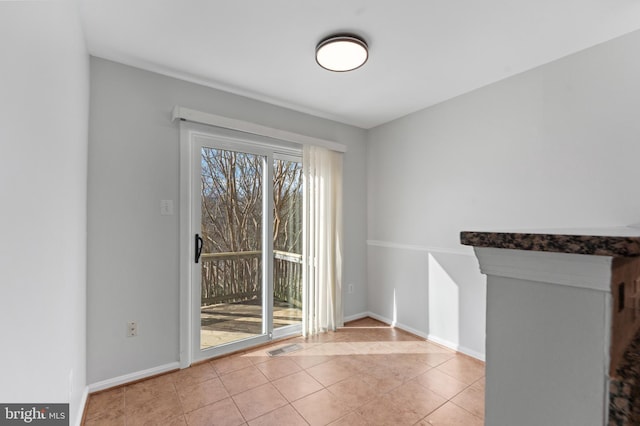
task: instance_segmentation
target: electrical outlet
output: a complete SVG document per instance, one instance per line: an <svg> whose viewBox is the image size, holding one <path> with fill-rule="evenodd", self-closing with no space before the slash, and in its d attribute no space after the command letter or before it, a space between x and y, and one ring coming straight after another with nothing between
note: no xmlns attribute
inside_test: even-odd
<svg viewBox="0 0 640 426"><path fill-rule="evenodd" d="M354 289L354 284L348 284L348 292L349 294L353 294L355 290Z"/></svg>
<svg viewBox="0 0 640 426"><path fill-rule="evenodd" d="M138 332L138 327L137 322L132 321L127 323L127 337L133 337L137 336Z"/></svg>

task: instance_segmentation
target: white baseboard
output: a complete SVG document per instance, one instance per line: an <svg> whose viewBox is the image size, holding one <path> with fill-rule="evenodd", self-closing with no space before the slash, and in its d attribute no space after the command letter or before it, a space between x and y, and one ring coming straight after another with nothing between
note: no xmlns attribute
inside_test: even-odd
<svg viewBox="0 0 640 426"><path fill-rule="evenodd" d="M369 317L394 327L397 324L390 319L372 312L367 311L354 315L350 316L347 318L345 318L345 322L359 319Z"/></svg>
<svg viewBox="0 0 640 426"><path fill-rule="evenodd" d="M398 322L395 326L395 327L413 334L423 338L429 340L429 338L428 333L415 329L411 327Z"/></svg>
<svg viewBox="0 0 640 426"><path fill-rule="evenodd" d="M456 351L472 357L485 362L485 354L476 351L441 338L432 334L427 333L397 322L372 312L367 312L366 315L377 320L413 334L426 339L443 346Z"/></svg>
<svg viewBox="0 0 640 426"><path fill-rule="evenodd" d="M367 315L372 318L382 322L389 325L393 327L396 325L392 320L372 312L367 312Z"/></svg>
<svg viewBox="0 0 640 426"><path fill-rule="evenodd" d="M136 372L120 376L95 383L89 385L88 387L89 393L91 393L103 390L135 381L174 370L181 368L179 362L173 362L168 364L167 364Z"/></svg>
<svg viewBox="0 0 640 426"><path fill-rule="evenodd" d="M356 314L347 316L343 318L343 321L344 323L368 317L371 314L368 312L363 312Z"/></svg>
<svg viewBox="0 0 640 426"><path fill-rule="evenodd" d="M76 419L75 426L81 426L83 418L85 407L86 409L89 392L89 387L85 386L82 397L80 401L78 409L76 415Z"/></svg>
<svg viewBox="0 0 640 426"><path fill-rule="evenodd" d="M433 342L451 349L469 356L475 358L484 362L485 360L485 354L476 351L449 341L430 334L427 337L427 339Z"/></svg>

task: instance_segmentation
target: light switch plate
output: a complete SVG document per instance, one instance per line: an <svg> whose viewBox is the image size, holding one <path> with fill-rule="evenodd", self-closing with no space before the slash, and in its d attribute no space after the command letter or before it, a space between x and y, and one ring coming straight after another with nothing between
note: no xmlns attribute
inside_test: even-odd
<svg viewBox="0 0 640 426"><path fill-rule="evenodd" d="M163 215L174 215L174 204L173 200L161 200L160 205L160 214Z"/></svg>

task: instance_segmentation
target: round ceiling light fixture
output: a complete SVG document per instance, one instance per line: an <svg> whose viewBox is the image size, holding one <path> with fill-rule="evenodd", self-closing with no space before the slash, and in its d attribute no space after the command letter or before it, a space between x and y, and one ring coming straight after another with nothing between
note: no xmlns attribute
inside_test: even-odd
<svg viewBox="0 0 640 426"><path fill-rule="evenodd" d="M316 61L322 67L328 70L336 72L344 72L354 70L362 66L368 60L368 47L365 41L360 38L353 35L343 34L339 35L333 35L320 41L316 48Z"/></svg>

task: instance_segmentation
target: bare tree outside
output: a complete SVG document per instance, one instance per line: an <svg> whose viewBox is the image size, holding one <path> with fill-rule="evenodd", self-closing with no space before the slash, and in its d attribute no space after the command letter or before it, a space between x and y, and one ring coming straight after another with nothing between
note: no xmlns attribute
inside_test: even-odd
<svg viewBox="0 0 640 426"><path fill-rule="evenodd" d="M252 303L259 305L262 301L262 239L263 177L264 157L256 155L212 148L201 148L201 229L203 241L202 257L201 306L205 309L222 304ZM274 305L301 309L302 249L302 167L300 162L276 159L273 165L273 195L274 199L273 226L274 256ZM285 310L278 311L283 320L295 319ZM210 315L210 322L216 322L215 315ZM207 322L203 316L203 326Z"/></svg>
<svg viewBox="0 0 640 426"><path fill-rule="evenodd" d="M301 285L302 281L302 164L298 162L282 160L275 160L274 169L274 249L275 253L274 274L274 298L279 301L288 303L298 308L302 307Z"/></svg>
<svg viewBox="0 0 640 426"><path fill-rule="evenodd" d="M263 158L255 155L203 147L201 156L202 212L201 228L203 236L202 298L201 305L210 305L219 302L233 302L256 298L260 295L261 286L262 200L263 194L262 176Z"/></svg>

